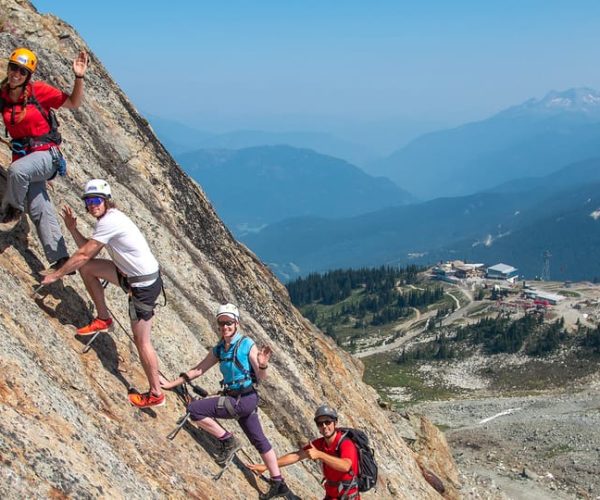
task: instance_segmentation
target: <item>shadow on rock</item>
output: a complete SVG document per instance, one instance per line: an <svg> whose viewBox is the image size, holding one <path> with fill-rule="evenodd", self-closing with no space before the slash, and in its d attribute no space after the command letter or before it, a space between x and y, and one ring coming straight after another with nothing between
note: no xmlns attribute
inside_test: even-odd
<svg viewBox="0 0 600 500"><path fill-rule="evenodd" d="M262 493L258 485L257 478L262 478L265 485L269 484L267 479L263 476L259 476L246 467L246 464L236 455L232 463L241 471L244 477L251 486L260 494Z"/></svg>
<svg viewBox="0 0 600 500"><path fill-rule="evenodd" d="M91 321L87 304L75 290L70 286L66 286L62 280L42 288L38 293L35 299L36 304L47 314L56 319L63 325L82 325ZM51 296L60 302L56 307L52 308L46 305L44 301L47 296Z"/></svg>
<svg viewBox="0 0 600 500"><path fill-rule="evenodd" d="M20 253L30 270L21 269L31 274L36 275L45 268L44 264L40 261L36 255L30 250L28 242L28 237L30 230L29 220L27 216L23 216L20 221L11 231L0 231L0 253L3 253L8 247L12 247Z"/></svg>
<svg viewBox="0 0 600 500"><path fill-rule="evenodd" d="M63 325L72 325L72 332L76 340L82 344L82 349L91 340L91 336L81 336L76 334L76 325L83 325L92 320L88 305L72 287L64 285L61 280L41 289L35 300L36 304L49 316L55 318ZM122 383L125 388L129 388L131 384L125 377L118 365L124 360L120 358L114 338L109 333L102 333L96 337L90 348L95 352L105 370ZM54 308L47 306L44 301L49 295L61 302Z"/></svg>
<svg viewBox="0 0 600 500"><path fill-rule="evenodd" d="M95 352L102 365L105 370L116 378L127 389L131 388L131 383L124 375L122 369L119 369L119 365L123 360L120 358L114 338L108 333L100 333L91 345L91 349ZM91 340L91 336L85 336L75 335L75 339L84 346Z"/></svg>
<svg viewBox="0 0 600 500"><path fill-rule="evenodd" d="M220 445L219 441L206 432L200 429L190 420L188 420L183 428L213 459L215 459Z"/></svg>
<svg viewBox="0 0 600 500"><path fill-rule="evenodd" d="M258 479L262 479L261 483L266 491L270 486L269 480L266 476L262 475L258 475L246 467L243 461L236 455L236 456L232 463L241 471L244 477L248 482L259 494L263 493L259 485ZM289 500L300 500L302 499L290 491L288 494L282 497ZM247 459L251 461L250 457L246 456ZM246 452L241 452L244 454Z"/></svg>

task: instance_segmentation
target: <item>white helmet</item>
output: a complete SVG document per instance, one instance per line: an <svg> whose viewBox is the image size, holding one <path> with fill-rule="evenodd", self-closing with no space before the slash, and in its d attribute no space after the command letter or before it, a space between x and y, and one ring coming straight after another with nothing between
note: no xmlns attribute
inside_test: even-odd
<svg viewBox="0 0 600 500"><path fill-rule="evenodd" d="M216 315L217 319L222 316L227 316L236 321L239 322L239 317L240 317L238 308L234 305L230 303L226 303L228 304L220 305Z"/></svg>
<svg viewBox="0 0 600 500"><path fill-rule="evenodd" d="M111 199L111 189L108 183L101 179L93 179L87 182L82 197L84 199L88 197L94 196L98 196L107 199Z"/></svg>

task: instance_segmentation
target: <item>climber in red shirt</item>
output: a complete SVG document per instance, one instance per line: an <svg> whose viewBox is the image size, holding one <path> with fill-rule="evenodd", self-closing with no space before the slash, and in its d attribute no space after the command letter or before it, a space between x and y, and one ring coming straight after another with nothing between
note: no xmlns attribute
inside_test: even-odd
<svg viewBox="0 0 600 500"><path fill-rule="evenodd" d="M67 249L55 209L46 189L46 182L59 174L66 175L66 164L59 148L61 138L53 109L61 108L78 108L82 102L84 90L83 83L88 64L88 54L82 51L73 62L74 84L70 95L41 81L32 81L38 62L37 56L28 48L16 48L9 57L7 76L0 84L0 113L7 132L11 137L12 162L8 170L6 186L2 199L0 219L0 229L7 231L15 227L26 210L35 225L46 256L53 270L61 267L68 258Z"/></svg>
<svg viewBox="0 0 600 500"><path fill-rule="evenodd" d="M285 466L293 464L305 459L318 460L322 462L326 500L333 499L360 500L356 479L359 471L359 460L357 447L351 439L345 439L340 442L342 438L342 432L336 428L338 417L336 410L325 403L316 410L314 420L322 437L314 440L304 447L294 452L286 454L278 459L278 466ZM262 473L267 469L263 464L251 464L247 466L255 472Z"/></svg>

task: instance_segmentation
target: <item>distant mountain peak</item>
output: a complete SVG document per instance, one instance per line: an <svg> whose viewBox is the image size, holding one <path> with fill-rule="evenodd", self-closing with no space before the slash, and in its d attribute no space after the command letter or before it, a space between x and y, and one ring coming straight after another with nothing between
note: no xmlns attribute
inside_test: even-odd
<svg viewBox="0 0 600 500"><path fill-rule="evenodd" d="M530 112L551 113L563 112L592 113L590 114L600 113L600 91L591 88L583 87L578 88L573 88L562 91L551 91L540 99L532 98L519 105L508 108L505 112L499 113L513 116Z"/></svg>
<svg viewBox="0 0 600 500"><path fill-rule="evenodd" d="M596 109L600 108L600 92L590 88L574 88L561 92L551 91L540 101L540 105L550 108L571 109L584 110L587 108L592 107Z"/></svg>

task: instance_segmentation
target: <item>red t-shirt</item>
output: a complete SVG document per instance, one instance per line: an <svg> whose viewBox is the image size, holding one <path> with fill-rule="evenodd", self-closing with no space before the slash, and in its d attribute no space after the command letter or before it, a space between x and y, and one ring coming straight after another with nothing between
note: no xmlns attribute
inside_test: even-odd
<svg viewBox="0 0 600 500"><path fill-rule="evenodd" d="M2 90L2 98L5 102L2 116L6 129L13 140L25 137L32 137L44 135L50 131L50 126L46 118L33 103L27 104L24 118L19 122L19 117L23 107L23 95L14 106L10 106L13 102L8 96L8 89ZM36 81L28 84L28 94L33 94L45 112L48 113L51 108L57 109L63 105L69 95L43 82ZM36 150L44 150L49 148L52 144L48 144L33 148Z"/></svg>
<svg viewBox="0 0 600 500"><path fill-rule="evenodd" d="M328 482L351 481L353 477L358 475L358 452L355 444L348 438L343 441L340 446L338 452L335 451L342 435L341 431L337 430L336 435L330 447L327 444L324 437L312 441L312 445L317 449L331 455L341 458L346 458L352 460L352 469L353 473L338 471L330 467L323 462L322 464L323 474L326 481L325 486L326 496L332 498L339 498L338 485L329 485ZM346 493L352 493L357 492L357 487L354 487ZM360 499L360 495L355 498Z"/></svg>

